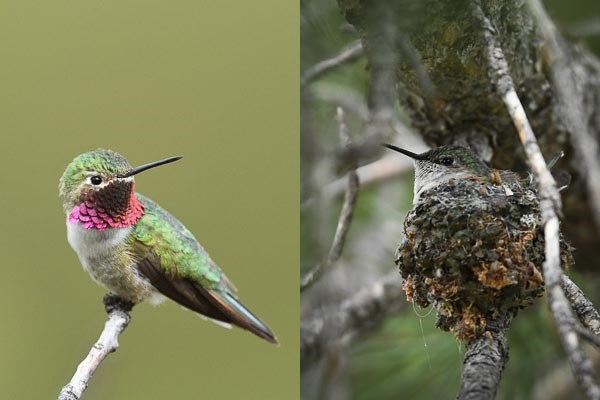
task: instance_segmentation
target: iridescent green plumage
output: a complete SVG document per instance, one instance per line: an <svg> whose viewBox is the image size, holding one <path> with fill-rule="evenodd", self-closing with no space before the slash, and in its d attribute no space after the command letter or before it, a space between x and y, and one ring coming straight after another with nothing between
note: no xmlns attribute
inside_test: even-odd
<svg viewBox="0 0 600 400"><path fill-rule="evenodd" d="M218 321L234 324L248 330L269 341L278 343L270 329L257 317L240 303L235 294L236 289L187 228L167 211L143 195L136 194L145 207L144 214L133 228L129 239L131 247L135 249L136 257L141 259L138 263L139 270L162 293L173 300L191 309Z"/></svg>
<svg viewBox="0 0 600 400"><path fill-rule="evenodd" d="M145 206L145 212L132 231L130 240L132 245L138 250L137 254L143 258L154 256L158 257L161 269L167 274L171 276L191 279L200 283L205 287L210 289L233 290L231 286L227 284L228 280L223 273L211 259L207 252L196 240L192 234L182 223L151 200L140 194L136 194Z"/></svg>
<svg viewBox="0 0 600 400"><path fill-rule="evenodd" d="M133 168L123 156L110 150L99 149L79 155L69 164L60 180L59 190L67 220L68 239L85 269L95 281L103 285L114 294L133 303L160 298L159 293L188 308L211 319L243 328L273 343L277 343L275 336L269 328L240 302L235 293L236 289L186 227L174 217L151 200L134 192L134 175L151 168L178 160L181 157L172 157Z"/></svg>

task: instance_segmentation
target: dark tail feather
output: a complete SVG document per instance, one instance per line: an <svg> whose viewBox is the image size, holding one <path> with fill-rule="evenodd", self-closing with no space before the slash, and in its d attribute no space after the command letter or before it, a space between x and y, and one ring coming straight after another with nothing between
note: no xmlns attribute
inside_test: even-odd
<svg viewBox="0 0 600 400"><path fill-rule="evenodd" d="M264 339L274 344L279 343L276 337L269 327L244 306L241 302L232 295L226 292L202 288L200 285L196 285L204 297L225 315L228 321L241 328L247 330Z"/></svg>
<svg viewBox="0 0 600 400"><path fill-rule="evenodd" d="M257 317L244 306L232 295L224 291L206 289L196 282L183 278L174 278L167 275L147 258L138 263L138 269L145 277L149 279L153 286L166 296L186 307L212 319L232 324L247 330L272 343L279 344L273 332Z"/></svg>

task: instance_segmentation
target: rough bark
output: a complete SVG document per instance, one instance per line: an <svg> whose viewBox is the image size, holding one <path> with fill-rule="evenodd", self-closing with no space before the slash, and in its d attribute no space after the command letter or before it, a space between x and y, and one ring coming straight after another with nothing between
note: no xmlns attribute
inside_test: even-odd
<svg viewBox="0 0 600 400"><path fill-rule="evenodd" d="M571 280L568 276L563 275L561 281L561 286L567 298L578 318L584 326L597 335L600 335L600 315L591 302L575 284Z"/></svg>
<svg viewBox="0 0 600 400"><path fill-rule="evenodd" d="M505 366L508 360L509 354L507 341L505 333L508 328L512 318L507 315L490 325L488 332L489 334L476 339L469 343L467 351L465 355L461 387L456 399L463 400L490 400L495 398L496 392Z"/></svg>

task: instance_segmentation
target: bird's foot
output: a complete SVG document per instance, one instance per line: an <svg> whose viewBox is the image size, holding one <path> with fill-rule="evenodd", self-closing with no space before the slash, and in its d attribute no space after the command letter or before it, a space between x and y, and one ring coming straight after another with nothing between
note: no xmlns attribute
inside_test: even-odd
<svg viewBox="0 0 600 400"><path fill-rule="evenodd" d="M106 294L103 299L103 303L104 303L107 314L109 314L115 311L119 310L127 313L133 309L134 303L128 300L126 300L119 296L114 294Z"/></svg>

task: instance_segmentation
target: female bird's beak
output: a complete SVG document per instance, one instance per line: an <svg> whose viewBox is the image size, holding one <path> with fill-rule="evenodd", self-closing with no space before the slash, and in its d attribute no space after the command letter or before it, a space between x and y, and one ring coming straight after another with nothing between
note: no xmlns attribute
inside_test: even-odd
<svg viewBox="0 0 600 400"><path fill-rule="evenodd" d="M390 144L384 143L383 142L383 146L393 150L401 153L407 156L416 160L422 160L426 159L423 156L409 151Z"/></svg>

